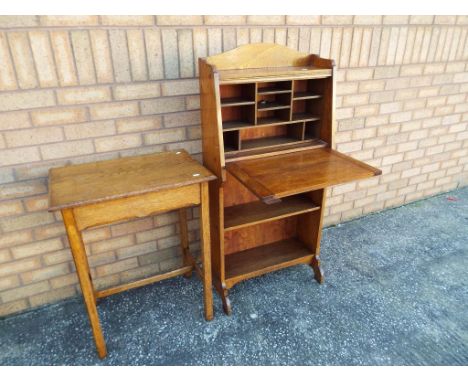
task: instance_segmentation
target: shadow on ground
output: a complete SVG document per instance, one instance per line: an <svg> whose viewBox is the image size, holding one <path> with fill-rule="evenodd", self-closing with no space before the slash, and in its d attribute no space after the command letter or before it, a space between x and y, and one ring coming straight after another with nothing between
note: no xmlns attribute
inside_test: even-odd
<svg viewBox="0 0 468 382"><path fill-rule="evenodd" d="M229 318L222 313L220 299L215 295L215 320L208 323L202 319L201 284L197 279L173 279L107 298L98 306L109 353L104 362L97 359L84 306L79 298L0 320L0 365L93 365L324 365L468 365L468 187L457 191L363 218L324 230L322 241L322 261L326 283L320 286L314 281L311 269L306 266L298 266L241 283L232 290L233 315Z"/></svg>

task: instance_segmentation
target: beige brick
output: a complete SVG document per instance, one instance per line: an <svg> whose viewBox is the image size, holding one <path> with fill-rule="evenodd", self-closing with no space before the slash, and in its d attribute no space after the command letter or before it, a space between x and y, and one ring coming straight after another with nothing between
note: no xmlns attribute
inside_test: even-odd
<svg viewBox="0 0 468 382"><path fill-rule="evenodd" d="M117 250L117 257L119 260L127 258L139 256L147 254L154 254L157 250L157 244L155 240L148 242Z"/></svg>
<svg viewBox="0 0 468 382"><path fill-rule="evenodd" d="M118 133L128 133L132 132L152 130L161 128L162 122L161 117L145 117L141 118L137 118L121 119L116 121L116 125Z"/></svg>
<svg viewBox="0 0 468 382"><path fill-rule="evenodd" d="M47 192L46 179L37 179L28 181L18 182L7 184L0 186L0 196L5 199L19 198L27 196L35 195Z"/></svg>
<svg viewBox="0 0 468 382"><path fill-rule="evenodd" d="M62 276L69 273L69 268L67 263L64 263L42 268L25 272L22 273L20 277L24 284L29 284L41 281L50 279L55 277Z"/></svg>
<svg viewBox="0 0 468 382"><path fill-rule="evenodd" d="M353 16L343 15L338 15L336 16L322 16L321 21L323 25L337 25L352 24L353 22Z"/></svg>
<svg viewBox="0 0 468 382"><path fill-rule="evenodd" d="M42 305L49 304L63 300L74 296L77 294L76 290L74 286L65 287L42 293L29 297L31 307L34 307Z"/></svg>
<svg viewBox="0 0 468 382"><path fill-rule="evenodd" d="M0 248L8 248L15 245L22 244L28 242L32 240L32 236L30 231L23 231L21 232L17 232L5 233L4 232L0 238ZM1 219L5 221L6 218Z"/></svg>
<svg viewBox="0 0 468 382"><path fill-rule="evenodd" d="M457 16L441 15L436 15L434 19L434 24L443 24L454 25L456 22Z"/></svg>
<svg viewBox="0 0 468 382"><path fill-rule="evenodd" d="M207 25L218 25L222 26L229 25L241 25L246 23L246 16L236 15L238 16L232 15L207 15L205 16L204 17L204 24Z"/></svg>
<svg viewBox="0 0 468 382"><path fill-rule="evenodd" d="M8 41L10 46L12 57L16 72L19 85L20 88L25 89L35 88L39 85L36 76L36 72L29 43L28 35L27 32L10 32L8 35Z"/></svg>
<svg viewBox="0 0 468 382"><path fill-rule="evenodd" d="M0 28L5 28L26 27L30 27L37 26L38 24L37 16L17 15L0 15Z"/></svg>
<svg viewBox="0 0 468 382"><path fill-rule="evenodd" d="M92 142L89 140L84 140L77 142L77 141L58 143L51 144L45 145L40 148L42 157L45 160L70 157L90 154L94 152L94 148Z"/></svg>
<svg viewBox="0 0 468 382"><path fill-rule="evenodd" d="M27 309L29 306L28 301L25 299L22 299L8 303L2 304L0 304L0 316L6 316L11 315L20 311Z"/></svg>
<svg viewBox="0 0 468 382"><path fill-rule="evenodd" d="M356 15L353 20L354 24L361 25L378 25L382 23L382 16L374 15Z"/></svg>
<svg viewBox="0 0 468 382"><path fill-rule="evenodd" d="M154 229L136 233L136 238L138 243L143 243L156 240L167 237L175 235L176 231L174 225L170 225L171 223L178 222L178 217L174 214L166 214L164 215L158 215L157 218L166 216L171 218L171 222L162 222L165 224L169 224L169 225L164 225L161 227ZM176 219L172 219L173 216ZM162 226L161 220L160 223Z"/></svg>
<svg viewBox="0 0 468 382"><path fill-rule="evenodd" d="M12 276L0 278L0 291L2 291L18 287L21 284L17 275L12 275Z"/></svg>
<svg viewBox="0 0 468 382"><path fill-rule="evenodd" d="M29 31L29 38L34 59L37 70L38 79L41 87L53 87L58 85L58 81L55 69L55 66L53 54L49 39L48 33L44 31Z"/></svg>
<svg viewBox="0 0 468 382"><path fill-rule="evenodd" d="M114 121L103 121L99 122L93 122L77 124L68 125L64 127L65 135L66 139L69 140L83 139L95 137L114 135L116 132L115 124Z"/></svg>
<svg viewBox="0 0 468 382"><path fill-rule="evenodd" d="M287 16L286 17L286 24L291 25L301 25L305 26L314 25L319 25L320 23L320 16L316 15L289 15Z"/></svg>
<svg viewBox="0 0 468 382"><path fill-rule="evenodd" d="M93 254L96 254L110 251L130 246L134 243L133 237L134 236L130 235L120 237L102 241L91 244L91 250Z"/></svg>
<svg viewBox="0 0 468 382"><path fill-rule="evenodd" d="M164 96L174 96L178 95L197 94L199 93L199 80L179 80L177 81L168 81L161 84L162 94Z"/></svg>
<svg viewBox="0 0 468 382"><path fill-rule="evenodd" d="M120 85L116 85L113 90L114 96L116 100L128 100L137 99L154 98L160 96L160 87L159 83L155 82L150 82L146 83L138 84Z"/></svg>
<svg viewBox="0 0 468 382"><path fill-rule="evenodd" d="M348 153L360 150L362 149L362 141L353 141L355 142L350 142L338 144L337 146L337 150L340 151L347 153Z"/></svg>
<svg viewBox="0 0 468 382"><path fill-rule="evenodd" d="M11 302L16 300L34 295L49 290L49 285L47 281L42 281L40 282L2 292L1 291L0 296L3 302Z"/></svg>
<svg viewBox="0 0 468 382"><path fill-rule="evenodd" d="M37 227L34 230L34 238L37 240L42 240L54 237L57 237L65 235L65 228L62 222L58 222L60 223L46 225Z"/></svg>
<svg viewBox="0 0 468 382"><path fill-rule="evenodd" d="M131 82L131 72L130 65L128 48L125 30L109 30L109 37L111 48L111 53L114 71L115 79L116 82Z"/></svg>
<svg viewBox="0 0 468 382"><path fill-rule="evenodd" d="M188 111L190 112L185 112L168 114L164 115L163 120L164 118L164 126L167 128L171 127L186 126L191 125L200 124L200 111Z"/></svg>
<svg viewBox="0 0 468 382"><path fill-rule="evenodd" d="M371 80L369 81L363 81L359 82L359 92L376 92L384 90L385 86L385 81L381 80Z"/></svg>
<svg viewBox="0 0 468 382"><path fill-rule="evenodd" d="M348 95L344 96L343 101L343 106L354 106L359 105L368 104L369 99L369 95L367 94L351 94L353 95Z"/></svg>
<svg viewBox="0 0 468 382"><path fill-rule="evenodd" d="M359 106L355 108L354 116L358 118L361 117L365 117L370 116L377 115L379 110L379 106L377 105L366 105L362 106Z"/></svg>
<svg viewBox="0 0 468 382"><path fill-rule="evenodd" d="M116 102L114 103L98 104L90 106L90 115L92 120L98 120L116 118L135 116L139 114L138 103L134 102Z"/></svg>
<svg viewBox="0 0 468 382"><path fill-rule="evenodd" d="M120 16L114 15L116 16L100 16L102 25L115 26L137 26L154 25L154 17L149 15L132 15Z"/></svg>
<svg viewBox="0 0 468 382"><path fill-rule="evenodd" d="M181 129L163 129L153 133L145 134L144 141L146 145L151 145L164 143L181 141L185 139L185 129L179 128Z"/></svg>
<svg viewBox="0 0 468 382"><path fill-rule="evenodd" d="M148 79L147 66L146 59L145 44L143 34L143 30L137 29L133 29L131 30L127 30L127 38L129 54L131 72L133 81L142 81Z"/></svg>
<svg viewBox="0 0 468 382"><path fill-rule="evenodd" d="M40 24L43 26L83 26L98 25L99 23L98 16L81 16L75 15L73 16L39 16Z"/></svg>
<svg viewBox="0 0 468 382"><path fill-rule="evenodd" d="M112 236L119 236L140 231L147 230L153 227L153 222L152 218L146 218L144 219L140 219L128 222L115 225L111 227Z"/></svg>
<svg viewBox="0 0 468 382"><path fill-rule="evenodd" d="M387 91L371 93L370 98L370 102L373 103L389 102L394 100L395 98L395 92L390 90L387 90Z"/></svg>
<svg viewBox="0 0 468 382"><path fill-rule="evenodd" d="M164 69L164 73L166 78L179 78L179 68L178 49L175 48L178 46L177 39L177 30L173 29L163 29L161 33L162 33L162 43L163 53Z"/></svg>
<svg viewBox="0 0 468 382"><path fill-rule="evenodd" d="M40 159L39 151L37 147L29 147L25 148L6 149L0 150L0 162L3 166L16 165L18 164L39 161Z"/></svg>
<svg viewBox="0 0 468 382"><path fill-rule="evenodd" d="M96 83L96 77L95 73L93 60L92 55L92 50L88 31L82 30L84 31L71 31L71 37L74 54L75 61L78 74L79 83L82 85L90 85Z"/></svg>
<svg viewBox="0 0 468 382"><path fill-rule="evenodd" d="M368 68L361 68L357 69L348 69L346 72L346 80L349 81L359 81L372 79L374 71L374 69Z"/></svg>
<svg viewBox="0 0 468 382"><path fill-rule="evenodd" d="M154 114L167 113L179 111L183 111L185 108L185 101L183 97L179 97L177 98L162 98L151 100L141 101L141 109L143 115Z"/></svg>
<svg viewBox="0 0 468 382"><path fill-rule="evenodd" d="M187 29L182 29L177 32L178 43L179 57L180 73L180 77L185 78L194 77L193 42L193 35L191 30ZM235 42L230 48L227 42L223 45L225 49L234 48ZM231 29L234 33L233 35L235 40L235 30ZM223 32L224 36L226 33L226 29Z"/></svg>
<svg viewBox="0 0 468 382"><path fill-rule="evenodd" d="M432 24L434 20L434 16L426 15L411 15L410 18L410 24Z"/></svg>
<svg viewBox="0 0 468 382"><path fill-rule="evenodd" d="M98 277L106 276L124 271L130 269L138 267L138 262L137 258L129 258L124 260L114 262L110 264L103 265L96 267L96 273Z"/></svg>
<svg viewBox="0 0 468 382"><path fill-rule="evenodd" d="M145 39L148 62L149 78L154 80L157 79L161 79L164 77L163 66L163 60L161 40L161 34L159 29L154 30L147 29L145 32Z"/></svg>
<svg viewBox="0 0 468 382"><path fill-rule="evenodd" d="M397 66L390 66L386 67L381 67L375 68L374 75L374 79L393 78L398 77L399 71L399 67Z"/></svg>
<svg viewBox="0 0 468 382"><path fill-rule="evenodd" d="M98 83L108 83L113 82L113 70L110 46L107 30L89 30L90 41L91 47L94 59L94 64L96 71L96 77Z"/></svg>
<svg viewBox="0 0 468 382"><path fill-rule="evenodd" d="M251 15L247 16L247 23L251 25L281 25L285 24L285 16L277 15Z"/></svg>
<svg viewBox="0 0 468 382"><path fill-rule="evenodd" d="M55 251L63 248L63 245L60 239L56 238L52 239L39 241L24 245L12 248L12 252L15 259L21 259L27 257L38 255L51 251Z"/></svg>
<svg viewBox="0 0 468 382"><path fill-rule="evenodd" d="M103 102L111 100L111 93L109 88L101 86L96 86L92 87L79 88L65 89L57 89L57 99L59 104L64 105L72 105L92 103Z"/></svg>
<svg viewBox="0 0 468 382"><path fill-rule="evenodd" d="M167 15L157 15L156 18L156 24L159 25L169 26L192 25L203 25L203 16L196 15L175 15L171 16Z"/></svg>
<svg viewBox="0 0 468 382"><path fill-rule="evenodd" d="M87 119L86 114L86 110L83 108L62 108L58 109L51 109L36 111L31 112L31 117L34 125L39 127L42 126L56 125L68 123L77 123L85 121Z"/></svg>
<svg viewBox="0 0 468 382"><path fill-rule="evenodd" d="M47 266L60 263L67 262L71 262L72 260L72 256L69 248L53 252L49 252L43 255L43 260L45 265Z"/></svg>
<svg viewBox="0 0 468 382"><path fill-rule="evenodd" d="M118 135L110 137L103 138L99 138L95 140L95 144L97 152L103 152L117 150L122 150L135 147L141 146L142 142L141 136L138 134L128 134L124 135Z"/></svg>
<svg viewBox="0 0 468 382"><path fill-rule="evenodd" d="M403 15L387 15L383 16L383 24L396 24L394 25L403 24L407 24L409 21L409 16Z"/></svg>
<svg viewBox="0 0 468 382"><path fill-rule="evenodd" d="M3 31L0 34L0 61L2 64L0 67L0 90L13 90L17 88L16 80L16 76L14 70L12 60L10 55L8 43L6 35Z"/></svg>
<svg viewBox="0 0 468 382"><path fill-rule="evenodd" d="M23 207L21 201L15 200L12 200L8 201L1 201L0 204L0 217L15 215L17 215L23 212Z"/></svg>
<svg viewBox="0 0 468 382"><path fill-rule="evenodd" d="M49 281L51 285L52 289L56 289L72 285L77 285L78 283L78 278L76 273L69 273L62 276L55 277L49 280Z"/></svg>
<svg viewBox="0 0 468 382"><path fill-rule="evenodd" d="M399 111L402 110L402 103L400 102L390 102L388 103L382 103L380 106L380 113L384 114L385 113L394 113Z"/></svg>
<svg viewBox="0 0 468 382"><path fill-rule="evenodd" d="M72 49L70 40L66 31L50 31L50 37L54 54L60 86L68 86L77 85L78 83L77 75L75 69Z"/></svg>
<svg viewBox="0 0 468 382"><path fill-rule="evenodd" d="M55 142L63 140L63 135L62 128L58 127L49 127L45 128L25 129L14 131L9 131L4 133L5 139L9 147L15 147L27 145L36 145L46 143Z"/></svg>

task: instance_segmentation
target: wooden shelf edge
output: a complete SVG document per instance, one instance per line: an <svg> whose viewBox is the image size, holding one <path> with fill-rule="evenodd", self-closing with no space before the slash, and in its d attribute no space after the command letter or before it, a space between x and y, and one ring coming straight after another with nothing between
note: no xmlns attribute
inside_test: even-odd
<svg viewBox="0 0 468 382"><path fill-rule="evenodd" d="M225 284L228 289L241 281L255 277L278 270L301 264L310 264L315 255L305 245L296 238L292 238L253 248L225 256L226 275Z"/></svg>
<svg viewBox="0 0 468 382"><path fill-rule="evenodd" d="M226 232L254 225L298 215L318 210L321 208L316 205L305 195L297 195L280 200L280 202L274 205L267 205L261 201L257 201L225 208L224 214L225 218L224 231Z"/></svg>

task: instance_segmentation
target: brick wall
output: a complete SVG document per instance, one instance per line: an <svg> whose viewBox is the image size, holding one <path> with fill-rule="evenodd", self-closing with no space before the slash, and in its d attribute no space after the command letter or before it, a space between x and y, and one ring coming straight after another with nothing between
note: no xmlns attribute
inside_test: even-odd
<svg viewBox="0 0 468 382"><path fill-rule="evenodd" d="M218 53L246 43L274 42L335 59L338 66L337 99L337 149L384 170L382 176L329 189L326 224L333 224L375 211L403 204L467 184L468 172L468 38L468 16L111 16L0 16L0 316L9 314L76 295L79 289L60 215L47 213L47 172L50 167L183 148L201 159L197 58ZM174 213L86 231L85 239L96 284L100 288L168 269L180 261ZM190 228L193 247L197 247L197 213L195 209L191 214Z"/></svg>

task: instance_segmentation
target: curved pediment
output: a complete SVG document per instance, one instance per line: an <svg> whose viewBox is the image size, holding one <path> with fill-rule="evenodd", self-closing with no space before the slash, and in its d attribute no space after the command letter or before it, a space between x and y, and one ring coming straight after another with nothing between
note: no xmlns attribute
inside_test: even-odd
<svg viewBox="0 0 468 382"><path fill-rule="evenodd" d="M250 69L270 67L303 66L310 65L310 54L300 52L278 44L268 43L251 44L243 45L231 50L207 58L207 63L214 66L219 70L246 69Z"/></svg>

